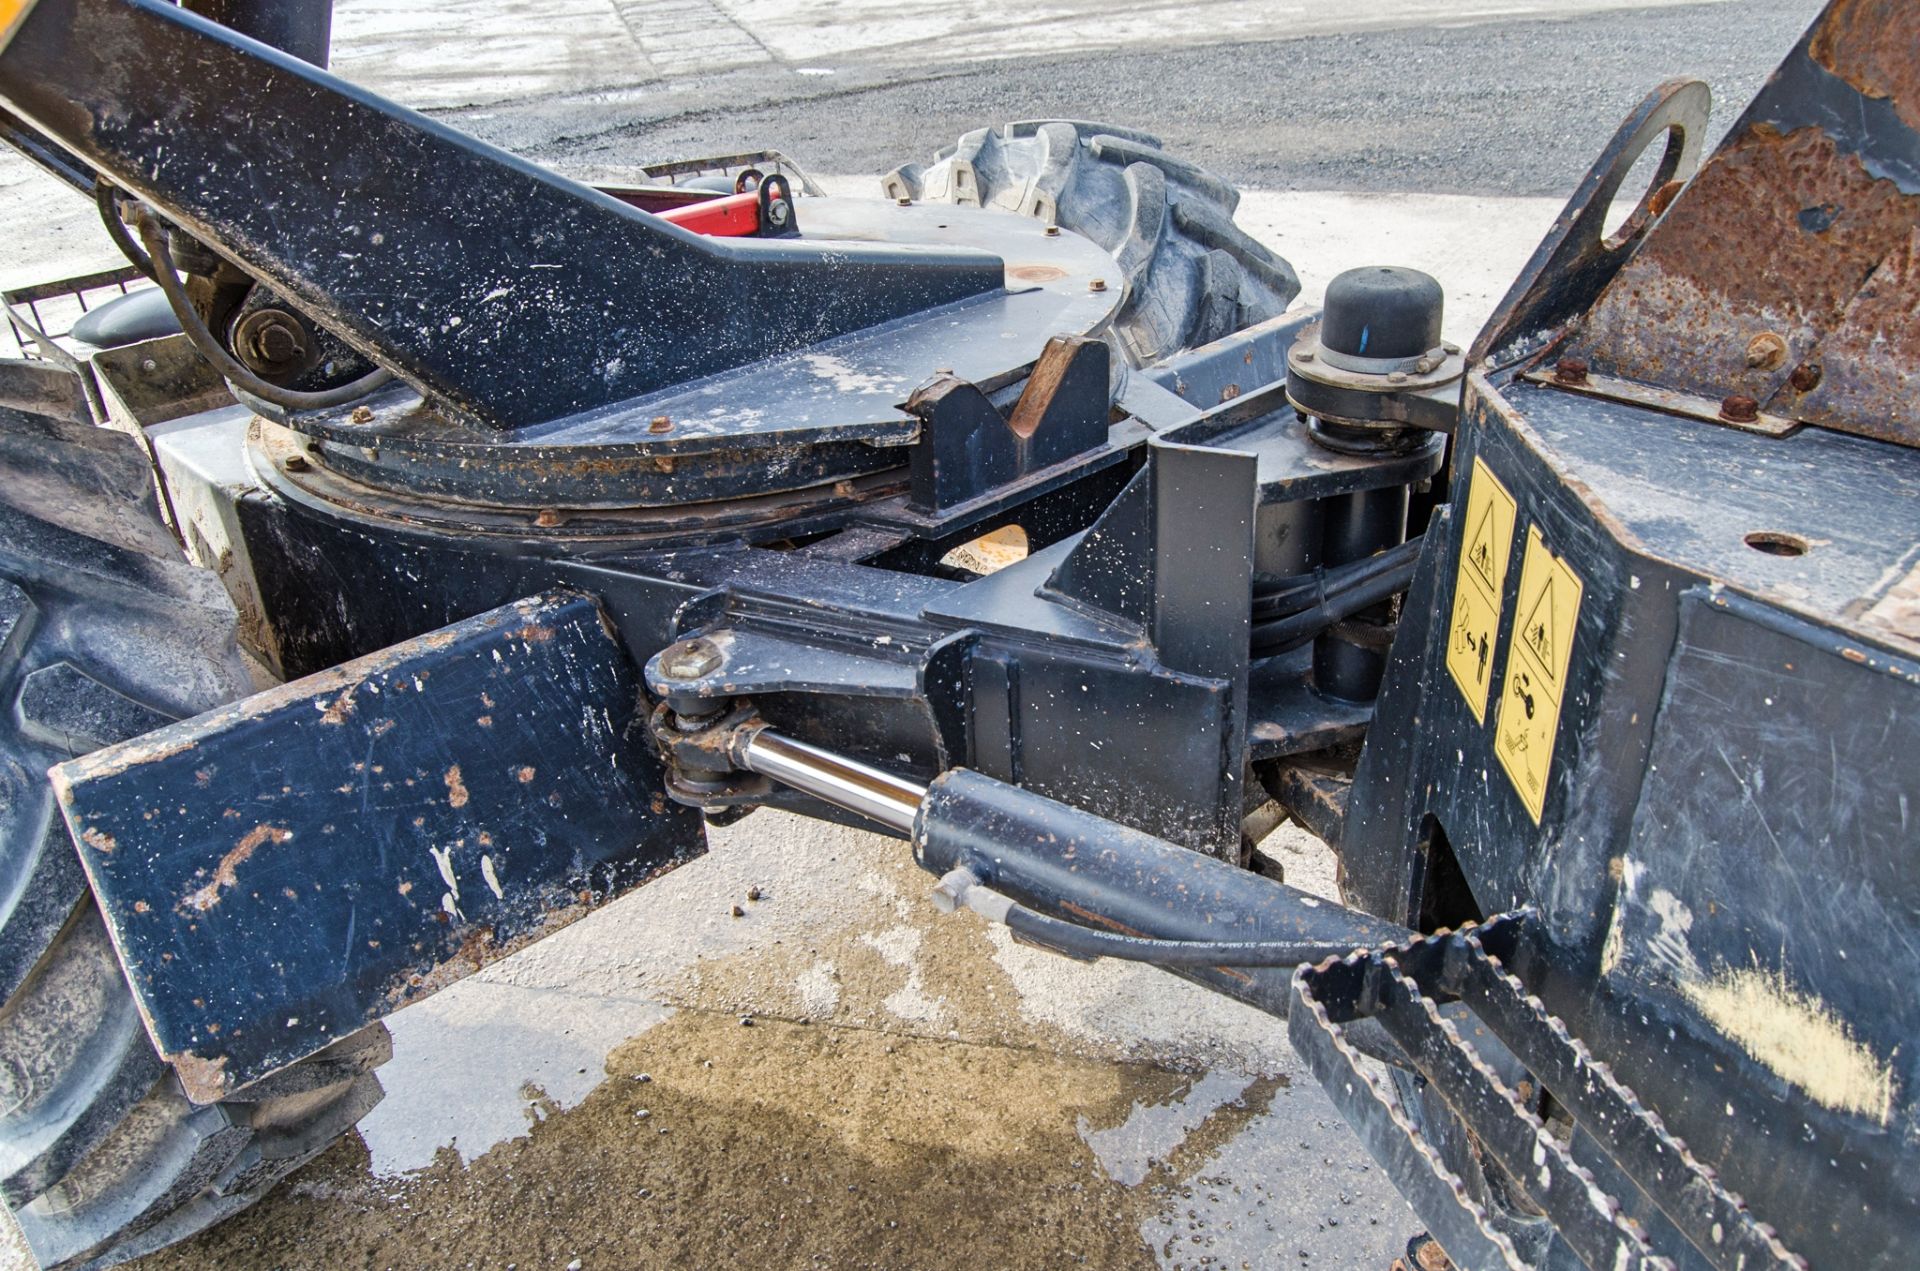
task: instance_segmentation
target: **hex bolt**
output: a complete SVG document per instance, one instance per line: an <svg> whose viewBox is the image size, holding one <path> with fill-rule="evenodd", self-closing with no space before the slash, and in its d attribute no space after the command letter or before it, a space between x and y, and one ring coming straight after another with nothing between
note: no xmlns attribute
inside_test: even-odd
<svg viewBox="0 0 1920 1271"><path fill-rule="evenodd" d="M158 363L156 359L150 358L143 358L140 363L140 367L143 372L152 373L158 371Z"/></svg>
<svg viewBox="0 0 1920 1271"><path fill-rule="evenodd" d="M908 207L913 205L913 200L908 197L900 197L896 200L897 206L904 207Z"/></svg>
<svg viewBox="0 0 1920 1271"><path fill-rule="evenodd" d="M649 425L649 431L656 434L670 431L673 425L670 416L661 415L653 417Z"/></svg>
<svg viewBox="0 0 1920 1271"><path fill-rule="evenodd" d="M1589 366L1585 359L1573 356L1565 356L1556 361L1554 372L1555 381L1562 384L1575 385L1585 384L1588 379Z"/></svg>
<svg viewBox="0 0 1920 1271"><path fill-rule="evenodd" d="M287 457L283 465L286 471L298 473L310 470L310 462L303 455L295 454Z"/></svg>
<svg viewBox="0 0 1920 1271"><path fill-rule="evenodd" d="M661 675L676 680L691 680L701 678L719 667L723 660L720 650L708 639L696 638L674 645L663 655L660 665Z"/></svg>
<svg viewBox="0 0 1920 1271"><path fill-rule="evenodd" d="M1052 224L1045 225L1043 233L1046 237L1057 237L1061 233L1059 226Z"/></svg>
<svg viewBox="0 0 1920 1271"><path fill-rule="evenodd" d="M1819 364L1811 362L1802 362L1791 372L1788 381L1789 385L1795 392L1802 393L1810 392L1818 387L1823 377L1823 369Z"/></svg>
<svg viewBox="0 0 1920 1271"><path fill-rule="evenodd" d="M363 405L354 408L350 415L350 422L363 425L372 422L374 418L374 412L370 407Z"/></svg>
<svg viewBox="0 0 1920 1271"><path fill-rule="evenodd" d="M1093 292L1104 292L1107 288L1107 281L1103 278L1094 278L1089 283L1089 290Z"/></svg>
<svg viewBox="0 0 1920 1271"><path fill-rule="evenodd" d="M1751 423L1758 419L1758 402L1753 397L1741 394L1732 394L1723 399L1719 414L1723 420L1736 423Z"/></svg>
<svg viewBox="0 0 1920 1271"><path fill-rule="evenodd" d="M1408 378L1407 373L1403 371L1393 371L1388 374L1387 379L1393 383L1404 383Z"/></svg>
<svg viewBox="0 0 1920 1271"><path fill-rule="evenodd" d="M1788 346L1784 337L1772 332L1762 332L1752 338L1746 346L1745 359L1747 366L1752 369L1773 370L1784 364L1788 351Z"/></svg>

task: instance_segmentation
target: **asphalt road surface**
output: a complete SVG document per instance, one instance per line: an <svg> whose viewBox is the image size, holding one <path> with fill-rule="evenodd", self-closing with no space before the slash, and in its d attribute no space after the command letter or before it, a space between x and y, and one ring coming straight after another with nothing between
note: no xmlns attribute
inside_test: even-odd
<svg viewBox="0 0 1920 1271"><path fill-rule="evenodd" d="M799 44L800 61L775 56L777 41L755 61L660 77L639 61L584 92L549 91L446 113L458 125L517 151L552 161L614 164L759 147L779 149L813 168L834 172L878 172L927 154L969 128L1006 119L1077 118L1123 123L1157 133L1175 152L1243 185L1270 189L1560 195L1570 190L1624 114L1652 87L1671 76L1702 77L1714 89L1716 130L1727 126L1820 7L1809 0L1736 1L1576 13L1592 4L1553 6L1575 16L1469 21L1464 6L1441 16L1395 4L1356 6L1377 22L1426 20L1421 25L1275 38L1290 27L1277 18L1244 42L1198 43L1235 4L1191 4L1161 35L1124 46L978 60L988 48L1019 55L1032 46L1025 28L928 51L896 44L834 52L817 44ZM421 85L429 96L460 97L442 85ZM1320 15L1294 24L1312 31L1329 19Z"/></svg>

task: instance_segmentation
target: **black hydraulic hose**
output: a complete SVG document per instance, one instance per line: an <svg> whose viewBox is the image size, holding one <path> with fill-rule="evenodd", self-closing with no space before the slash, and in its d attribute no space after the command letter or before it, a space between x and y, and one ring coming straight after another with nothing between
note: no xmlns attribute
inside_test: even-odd
<svg viewBox="0 0 1920 1271"><path fill-rule="evenodd" d="M156 275L152 260L129 235L114 199L119 189L103 177L96 177L93 189L95 204L108 237L134 267L150 279Z"/></svg>
<svg viewBox="0 0 1920 1271"><path fill-rule="evenodd" d="M144 212L138 218L140 237L154 266L153 275L185 333L220 374L246 393L287 410L314 410L335 407L351 402L393 380L393 373L381 367L349 383L329 390L306 392L287 389L260 378L230 355L201 319L182 288L163 232L152 215Z"/></svg>
<svg viewBox="0 0 1920 1271"><path fill-rule="evenodd" d="M1106 958L1147 963L1167 967L1285 967L1318 962L1352 953L1351 947L1309 942L1271 941L1197 941L1148 938L1101 931L1045 915L1015 903L1009 907L1004 920L1010 931L1030 942L1077 958Z"/></svg>
<svg viewBox="0 0 1920 1271"><path fill-rule="evenodd" d="M1317 569L1306 575L1288 579L1273 587L1254 594L1253 617L1258 622L1281 618L1312 609L1352 587L1399 568L1417 558L1423 541L1417 537L1363 559L1328 568Z"/></svg>
<svg viewBox="0 0 1920 1271"><path fill-rule="evenodd" d="M1403 591L1410 585L1417 559L1415 555L1378 574L1327 598L1315 607L1277 619L1255 623L1252 633L1252 646L1256 656L1283 652L1306 642L1342 620L1382 602Z"/></svg>

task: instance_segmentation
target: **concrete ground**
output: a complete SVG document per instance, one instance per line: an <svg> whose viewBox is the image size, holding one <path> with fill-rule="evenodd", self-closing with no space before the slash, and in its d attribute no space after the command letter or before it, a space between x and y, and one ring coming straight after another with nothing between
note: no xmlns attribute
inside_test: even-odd
<svg viewBox="0 0 1920 1271"><path fill-rule="evenodd" d="M1073 964L1017 945L969 915L941 918L925 900L929 885L897 842L765 811L714 835L710 854L528 951L393 1017L387 1100L351 1136L239 1219L139 1265L152 1268L803 1266L1386 1267L1418 1225L1291 1054L1280 1023L1144 967ZM1311 302L1341 268L1384 261L1426 268L1448 287L1448 335L1469 338L1543 234L1564 193L1626 106L1683 55L1723 66L1741 101L1815 9L1779 0L1621 11L1604 3L1458 5L1392 0L1357 14L1322 0L1184 3L821 3L817 0L339 0L335 66L343 74L575 173L768 142L828 171L873 173L997 116L1115 117L1182 140L1229 95L1255 101L1241 130L1214 127L1191 153L1247 183L1239 223L1295 262ZM0 284L76 272L112 261L85 205L10 156L0 156ZM1331 856L1290 828L1268 842L1293 881L1333 895ZM1538 99L1466 91L1500 50ZM1299 95L1275 68L1291 67L1322 90L1289 123L1256 103ZM1416 130L1393 122L1407 102L1449 103ZM872 175L827 178L832 192L878 191Z"/></svg>

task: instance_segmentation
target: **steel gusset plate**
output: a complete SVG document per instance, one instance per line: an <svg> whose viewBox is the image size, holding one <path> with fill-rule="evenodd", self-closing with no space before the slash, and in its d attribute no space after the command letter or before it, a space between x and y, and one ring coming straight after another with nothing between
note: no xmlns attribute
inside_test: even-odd
<svg viewBox="0 0 1920 1271"><path fill-rule="evenodd" d="M1700 1263L1727 1271L1806 1267L1688 1148L1555 1017L1513 972L1532 914L1523 910L1395 948L1357 953L1296 972L1288 1027L1292 1042L1450 1257L1461 1266L1523 1268L1530 1263L1446 1159L1426 1139L1375 1070L1363 1063L1343 1032L1361 1020L1378 1021L1492 1164L1551 1221L1559 1241L1592 1269L1663 1268ZM1508 1054L1496 1061L1468 1040L1460 1019L1440 1007L1458 1000ZM1541 1089L1570 1118L1571 1128L1542 1120ZM1516 1059L1533 1081L1512 1083L1500 1074ZM1623 1198L1607 1192L1617 1178L1638 1194Z"/></svg>
<svg viewBox="0 0 1920 1271"><path fill-rule="evenodd" d="M1717 402L1734 395L1749 398L1766 414L1920 447L1920 407L1910 389L1920 362L1920 61L1920 8L1900 0L1858 0L1829 4L1703 167L1596 301L1567 352L1586 359L1594 372L1678 390Z"/></svg>
<svg viewBox="0 0 1920 1271"><path fill-rule="evenodd" d="M647 741L636 672L592 597L559 591L521 601L63 765L53 772L56 790L147 1027L192 1099L210 1103L526 945L704 850L697 816L664 800L660 766Z"/></svg>

